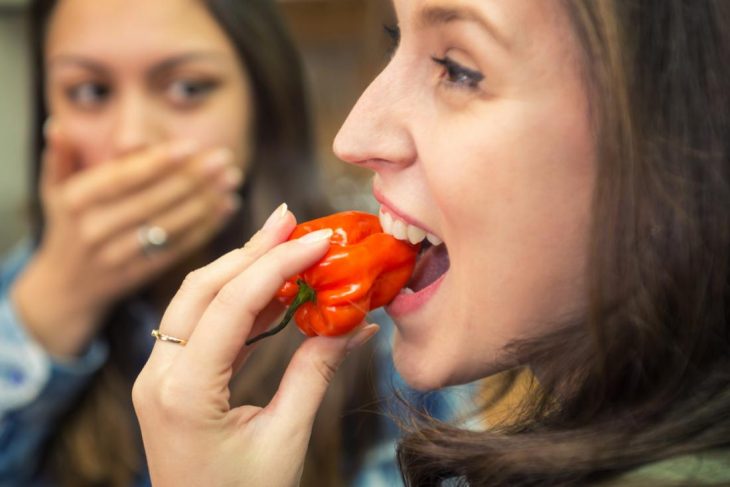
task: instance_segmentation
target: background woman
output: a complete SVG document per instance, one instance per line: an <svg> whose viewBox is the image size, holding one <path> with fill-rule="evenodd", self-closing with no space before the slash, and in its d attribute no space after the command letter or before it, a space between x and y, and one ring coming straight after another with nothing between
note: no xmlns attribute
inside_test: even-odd
<svg viewBox="0 0 730 487"><path fill-rule="evenodd" d="M310 140L310 131L299 60L270 2L264 0L191 2L181 0L147 1L39 0L32 4L33 40L36 60L34 194L34 236L3 266L0 326L2 375L0 409L0 484L24 485L41 480L73 486L146 484L148 480L129 396L132 381L149 354L149 332L158 325L160 313L187 272L240 245L260 224L262 215L285 198L292 208L311 217L323 214ZM367 402L355 384L369 384L356 365L327 402L309 462L312 485L337 485L359 465L359 455L339 456L343 430L355 421L375 436L366 419L351 414L345 422L329 420L352 405ZM272 343L249 364L257 371L236 384L233 400L256 404L268 401L291 352L301 339L293 330ZM371 435L360 433L358 445L366 446Z"/></svg>

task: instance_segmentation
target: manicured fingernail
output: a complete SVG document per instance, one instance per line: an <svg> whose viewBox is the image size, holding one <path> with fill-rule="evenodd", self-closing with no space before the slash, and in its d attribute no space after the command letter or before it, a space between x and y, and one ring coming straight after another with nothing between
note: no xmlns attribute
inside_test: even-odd
<svg viewBox="0 0 730 487"><path fill-rule="evenodd" d="M298 239L299 242L307 244L311 244L318 243L324 240L328 240L333 234L333 230L329 228L318 230L307 234L303 236Z"/></svg>
<svg viewBox="0 0 730 487"><path fill-rule="evenodd" d="M231 150L227 148L223 148L216 150L205 157L203 164L204 170L209 174L214 173L231 163L233 158L233 154Z"/></svg>
<svg viewBox="0 0 730 487"><path fill-rule="evenodd" d="M186 139L184 140L179 140L172 143L169 147L168 152L168 156L172 159L176 161L184 160L186 158L194 154L198 149L198 144L195 140Z"/></svg>
<svg viewBox="0 0 730 487"><path fill-rule="evenodd" d="M271 228L273 226L283 218L287 213L288 209L288 205L284 202L278 207L274 211L268 218L264 224L262 228L265 229Z"/></svg>
<svg viewBox="0 0 730 487"><path fill-rule="evenodd" d="M349 352L363 345L369 341L372 337L376 335L380 328L377 324L371 324L364 327L347 342L346 351Z"/></svg>

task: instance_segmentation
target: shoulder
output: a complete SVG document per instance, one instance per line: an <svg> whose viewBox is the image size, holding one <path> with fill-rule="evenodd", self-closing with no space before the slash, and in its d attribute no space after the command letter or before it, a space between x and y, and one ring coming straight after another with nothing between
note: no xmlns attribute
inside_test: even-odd
<svg viewBox="0 0 730 487"><path fill-rule="evenodd" d="M668 485L684 485L705 486L730 484L730 447L674 457L644 465L621 475L605 485L653 485L657 484Z"/></svg>

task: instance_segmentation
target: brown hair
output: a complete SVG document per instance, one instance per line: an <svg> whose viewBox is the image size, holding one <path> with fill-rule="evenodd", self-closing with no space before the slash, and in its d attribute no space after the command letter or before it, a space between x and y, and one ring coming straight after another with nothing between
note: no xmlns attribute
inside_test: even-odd
<svg viewBox="0 0 730 487"><path fill-rule="evenodd" d="M299 57L271 1L265 0L204 0L205 5L234 45L247 69L255 105L252 162L241 195L245 202L240 211L207 249L207 259L212 259L241 244L263 222L261 217L284 199L300 219L309 219L329 211L317 178L318 171L313 154L312 135ZM142 446L131 402L131 385L141 366L138 348L131 331L140 320L130 313L128 302L124 300L111 313L103 332L110 345L110 358L83 394L62 419L53 433L46 456L46 469L62 485L77 487L95 485L128 486L143 467ZM372 400L373 389L365 373L370 354L364 352L343 366L334 381L316 421L302 485L339 486L356 470L363 453L377 433L374 415L365 416L352 412L357 406ZM264 405L273 396L291 355L302 339L294 327L263 346L249 361L244 372L232 385L232 403ZM35 114L32 186L33 230L38 242L43 236L43 216L38 193L41 154L43 147L42 123L48 115L44 93L44 41L46 25L52 14L57 0L34 0L31 7L31 32L35 70ZM159 281L138 292L137 297L153 304L155 299L173 293L176 283ZM345 429L355 424L362 428L356 448L345 457L342 446Z"/></svg>
<svg viewBox="0 0 730 487"><path fill-rule="evenodd" d="M510 423L496 425L486 431L472 431L426 419L415 418L397 453L407 485L435 485L452 478L469 485L512 486L541 485L585 485L605 480L641 465L675 456L730 446L730 146L730 38L730 4L722 0L565 0L578 39L583 48L583 64L591 98L599 160L589 256L588 311L550 335L511 345L512 352L537 372L540 382L534 381ZM515 374L511 374L500 394L506 392Z"/></svg>

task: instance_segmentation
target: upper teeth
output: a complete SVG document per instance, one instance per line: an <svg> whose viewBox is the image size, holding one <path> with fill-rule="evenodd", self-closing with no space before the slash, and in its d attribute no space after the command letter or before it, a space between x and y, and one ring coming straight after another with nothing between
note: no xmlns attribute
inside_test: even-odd
<svg viewBox="0 0 730 487"><path fill-rule="evenodd" d="M426 238L434 245L439 245L443 242L440 238L416 226L407 223L393 216L389 213L385 212L381 209L379 213L380 222L384 232L390 234L400 240L406 240L415 245L421 242Z"/></svg>

